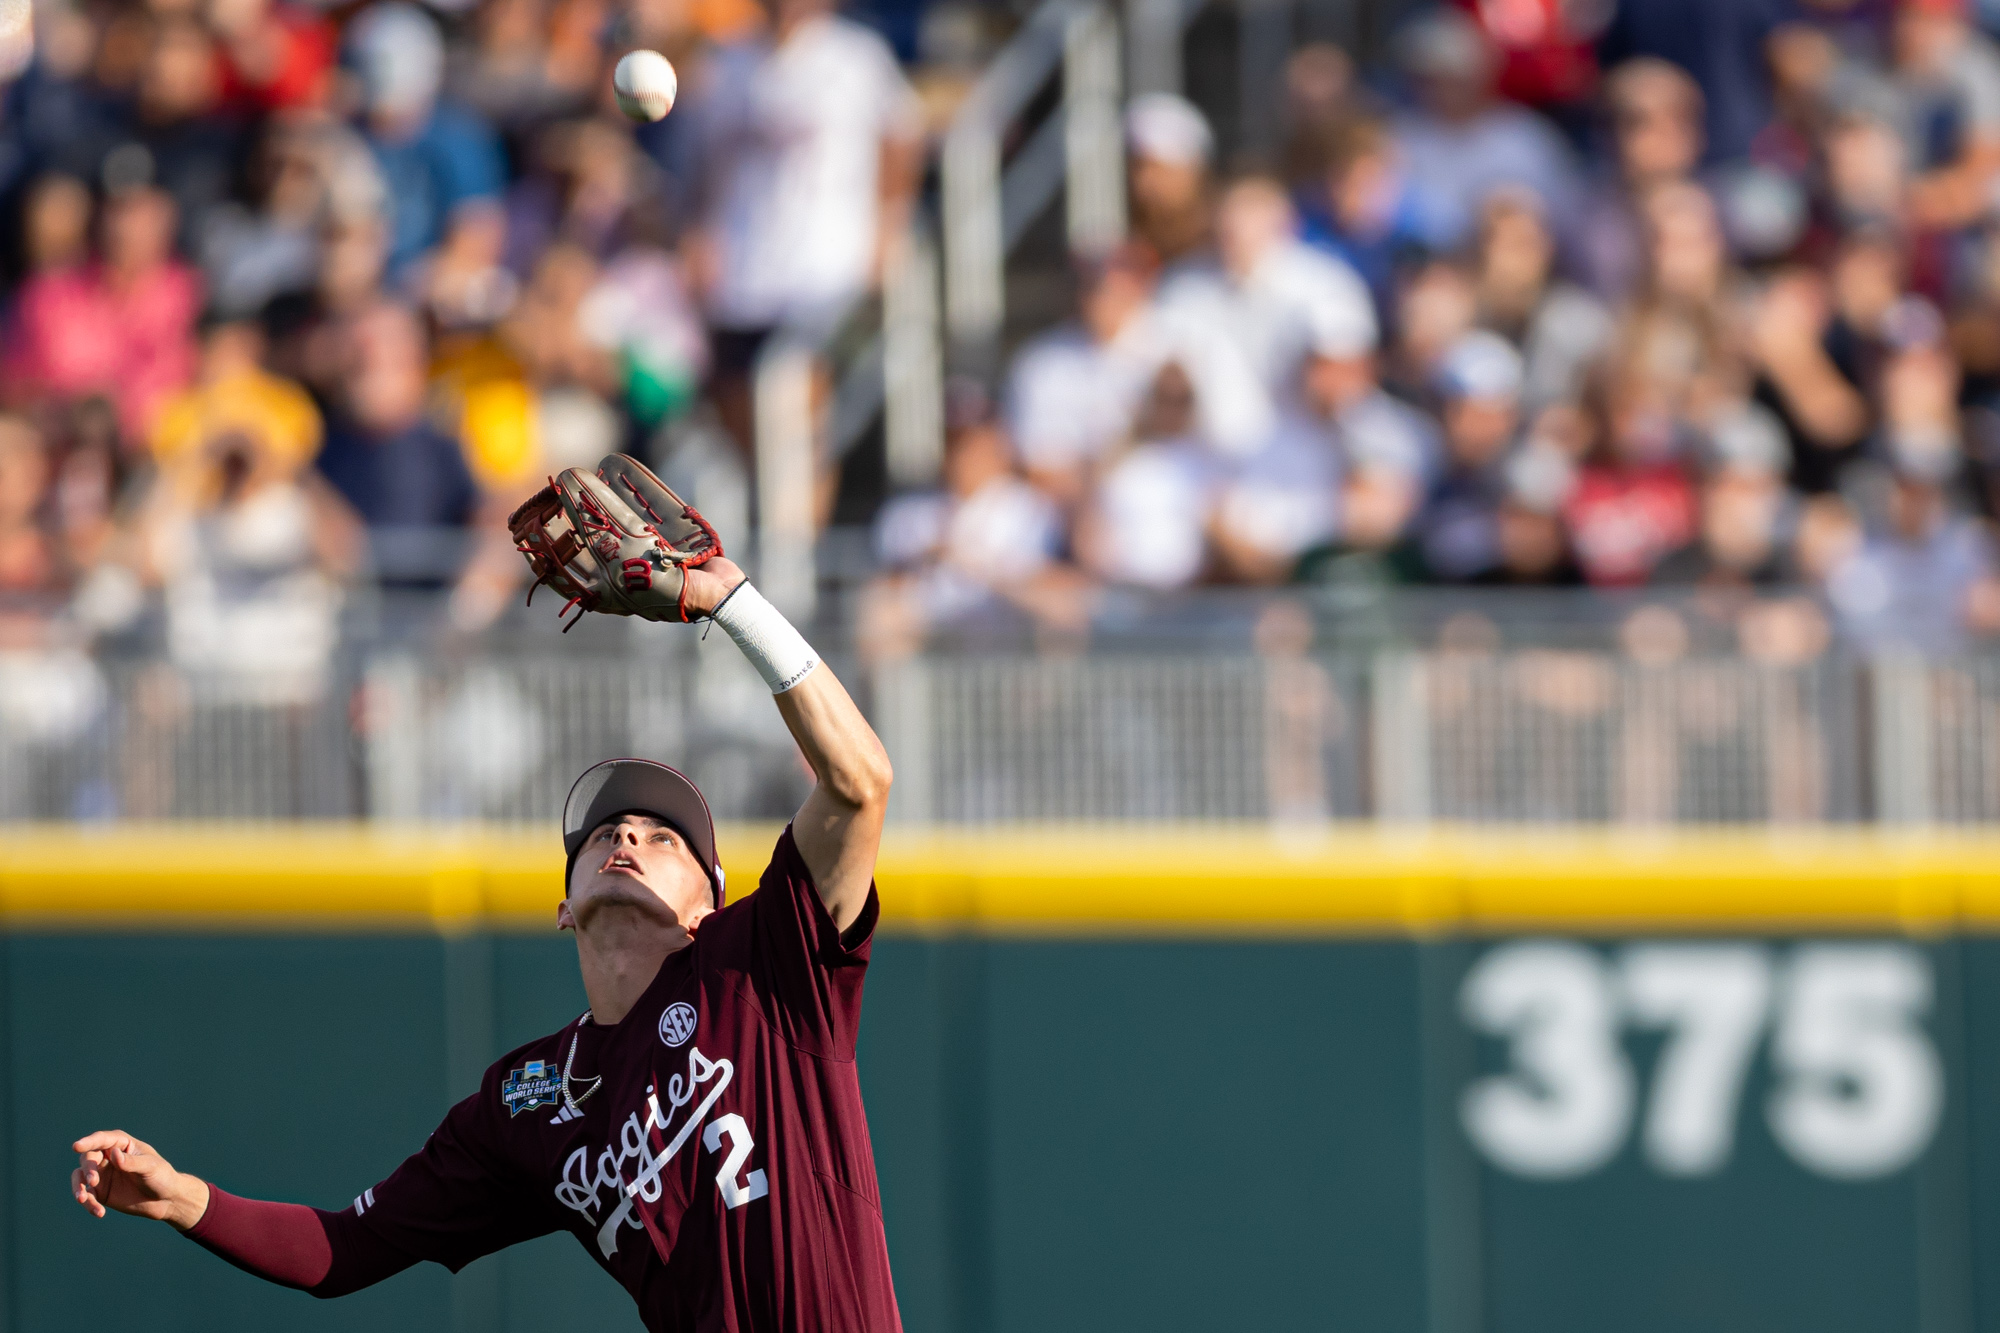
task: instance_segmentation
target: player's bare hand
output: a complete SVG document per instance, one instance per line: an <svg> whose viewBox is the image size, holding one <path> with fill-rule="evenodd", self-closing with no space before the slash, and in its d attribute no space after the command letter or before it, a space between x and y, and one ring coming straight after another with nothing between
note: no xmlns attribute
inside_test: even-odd
<svg viewBox="0 0 2000 1333"><path fill-rule="evenodd" d="M72 1196L80 1205L100 1219L110 1210L169 1223L183 1231L195 1225L206 1210L209 1197L207 1185L196 1177L176 1171L153 1147L120 1130L97 1131L76 1141L72 1146L80 1160L71 1177Z"/></svg>
<svg viewBox="0 0 2000 1333"><path fill-rule="evenodd" d="M696 568L687 572L686 603L689 620L696 619L710 614L732 590L745 581L746 575L734 562L724 557L717 557Z"/></svg>

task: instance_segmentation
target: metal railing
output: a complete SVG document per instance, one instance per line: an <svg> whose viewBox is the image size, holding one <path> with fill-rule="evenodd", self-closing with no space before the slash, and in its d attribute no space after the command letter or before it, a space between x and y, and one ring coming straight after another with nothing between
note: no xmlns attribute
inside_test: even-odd
<svg viewBox="0 0 2000 1333"><path fill-rule="evenodd" d="M958 823L1067 820L1397 820L1621 822L2000 822L2000 659L1866 661L1836 656L1793 667L1708 656L1649 666L1607 651L1533 650L1475 653L1119 652L1052 656L936 653L866 669L840 662L897 762L896 819ZM580 645L532 643L463 657L423 656L390 646L328 676L316 692L263 692L152 660L99 662L77 653L0 653L0 819L352 817L547 821L577 771L611 754L656 754L688 767L723 818L779 818L795 807L809 780L762 684L727 644L638 623Z"/></svg>
<svg viewBox="0 0 2000 1333"><path fill-rule="evenodd" d="M753 518L759 582L776 604L797 615L811 613L818 592L816 486L823 469L842 458L858 443L878 416L882 418L889 477L899 487L934 483L943 461L943 363L938 314L938 262L928 226L919 216L887 257L880 306L864 301L831 328L812 335L780 334L760 354L753 376L756 505ZM858 322L865 326L843 355L836 349Z"/></svg>
<svg viewBox="0 0 2000 1333"><path fill-rule="evenodd" d="M962 359L992 370L1004 319L1006 256L1062 189L1067 197L1067 231L1073 249L1103 249L1124 235L1125 205L1120 99L1121 48L1116 17L1107 5L1045 0L972 88L944 138L940 157L945 263L942 303L938 252L921 211L888 259L879 306L864 304L835 326L808 336L780 335L763 351L754 370L756 559L760 584L778 605L798 614L812 610L820 583L814 558L816 483L825 462L843 457L881 417L890 480L897 486L927 485L938 477L943 456L944 329ZM1057 71L1063 77L1060 102L1002 171L1004 142Z"/></svg>
<svg viewBox="0 0 2000 1333"><path fill-rule="evenodd" d="M1853 820L1863 815L1866 787L1858 768L1861 677L1855 664L1833 661L1781 668L1735 658L1691 659L1654 667L1593 653L1529 651L1499 656L1387 654L1374 663L1376 750L1385 774L1376 809L1386 818L1653 823Z"/></svg>
<svg viewBox="0 0 2000 1333"><path fill-rule="evenodd" d="M1097 251L1120 240L1126 228L1121 120L1121 49L1117 17L1108 5L1045 0L988 67L959 110L945 138L942 159L942 206L945 259L945 323L954 352L967 363L991 369L1006 318L1006 258L1063 189L1067 196L1067 236L1073 251ZM1031 131L1024 123L1048 83L1061 73L1061 100ZM1021 145L1008 157L1007 144L1018 136Z"/></svg>
<svg viewBox="0 0 2000 1333"><path fill-rule="evenodd" d="M901 663L875 678L877 721L899 770L895 817L918 822L985 823L1017 821L1277 818L1311 820L1361 813L1364 801L1359 734L1361 683L1353 661L1320 662L1298 659L1121 656L1098 658L931 658Z"/></svg>

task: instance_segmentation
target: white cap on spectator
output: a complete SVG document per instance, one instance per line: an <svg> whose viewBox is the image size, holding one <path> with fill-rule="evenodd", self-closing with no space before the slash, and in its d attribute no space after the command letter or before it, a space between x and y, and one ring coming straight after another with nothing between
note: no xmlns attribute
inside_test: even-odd
<svg viewBox="0 0 2000 1333"><path fill-rule="evenodd" d="M1170 93L1149 93L1136 98L1128 105L1125 121L1127 143L1134 156L1183 166L1205 166L1210 160L1214 144L1212 131L1203 113L1185 98Z"/></svg>
<svg viewBox="0 0 2000 1333"><path fill-rule="evenodd" d="M1320 301L1310 309L1307 320L1311 354L1331 360L1350 360L1371 354L1378 347L1379 335L1372 308L1365 302L1344 302Z"/></svg>
<svg viewBox="0 0 2000 1333"><path fill-rule="evenodd" d="M1775 474L1786 472L1790 462L1790 447L1783 425L1768 408L1750 401L1742 401L1716 414L1708 430L1709 445L1718 466L1733 471Z"/></svg>
<svg viewBox="0 0 2000 1333"><path fill-rule="evenodd" d="M1457 10L1439 9L1428 12L1404 25L1393 41L1393 51L1404 72L1417 77L1475 79L1487 77L1494 63L1494 53L1486 33L1473 18Z"/></svg>
<svg viewBox="0 0 2000 1333"><path fill-rule="evenodd" d="M1438 372L1438 389L1447 398L1499 399L1518 397L1525 379L1522 355L1504 338L1488 330L1476 329L1462 336L1446 354Z"/></svg>
<svg viewBox="0 0 2000 1333"><path fill-rule="evenodd" d="M1894 427L1884 432L1891 463L1897 475L1909 480L1932 484L1942 484L1951 480L1958 472L1963 459L1963 448L1958 432L1944 425Z"/></svg>
<svg viewBox="0 0 2000 1333"><path fill-rule="evenodd" d="M347 31L348 53L362 80L368 110L393 115L422 114L434 102L442 83L445 55L442 37L435 21L417 5L391 0L362 11Z"/></svg>
<svg viewBox="0 0 2000 1333"><path fill-rule="evenodd" d="M1523 508L1537 514L1552 515L1558 512L1574 488L1577 473L1573 462L1562 450L1545 442L1532 441L1515 455L1505 465L1504 476L1508 497Z"/></svg>

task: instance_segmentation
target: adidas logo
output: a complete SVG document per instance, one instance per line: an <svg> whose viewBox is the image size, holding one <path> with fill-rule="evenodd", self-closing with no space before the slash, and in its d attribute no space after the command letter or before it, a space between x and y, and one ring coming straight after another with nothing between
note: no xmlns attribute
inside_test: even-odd
<svg viewBox="0 0 2000 1333"><path fill-rule="evenodd" d="M550 1121L550 1125L560 1125L566 1122L583 1118L581 1112L565 1105Z"/></svg>

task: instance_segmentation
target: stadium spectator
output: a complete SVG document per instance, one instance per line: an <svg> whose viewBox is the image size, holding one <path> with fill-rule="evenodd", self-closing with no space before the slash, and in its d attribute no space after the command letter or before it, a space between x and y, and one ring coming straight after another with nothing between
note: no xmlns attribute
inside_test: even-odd
<svg viewBox="0 0 2000 1333"><path fill-rule="evenodd" d="M1692 178L1703 154L1703 96L1699 85L1683 70L1661 59L1639 58L1620 66L1607 78L1603 91L1614 151L1611 166L1590 189L1572 230L1578 270L1585 282L1602 298L1618 302L1634 294L1645 276L1645 230L1641 215L1644 200L1655 188Z"/></svg>
<svg viewBox="0 0 2000 1333"><path fill-rule="evenodd" d="M1125 133L1133 233L1165 263L1171 264L1202 249L1210 239L1212 201L1210 171L1214 150L1213 132L1205 116L1186 99L1169 93L1148 93L1134 99L1126 112Z"/></svg>
<svg viewBox="0 0 2000 1333"><path fill-rule="evenodd" d="M1268 434L1272 418L1268 397L1244 353L1207 319L1164 312L1153 301L1158 260L1144 245L1130 244L1101 259L1079 261L1081 320L1030 342L1015 359L1009 389L1009 429L1031 477L1072 506L1083 495L1089 466L1122 442L1164 367L1172 363L1192 388L1201 437L1209 448L1238 457L1254 449Z"/></svg>
<svg viewBox="0 0 2000 1333"><path fill-rule="evenodd" d="M86 654L65 609L89 549L69 543L64 532L59 468L41 433L24 418L0 415L0 811L11 817L71 817L89 812L68 806L65 784L49 780L59 772L61 761L102 715L106 692L102 675Z"/></svg>
<svg viewBox="0 0 2000 1333"><path fill-rule="evenodd" d="M74 609L78 622L92 633L126 627L143 608L143 596L130 563L113 566L137 484L146 471L142 463L122 452L114 410L106 400L98 398L84 401L52 420L44 435L53 462L53 515L63 554L79 578Z"/></svg>
<svg viewBox="0 0 2000 1333"><path fill-rule="evenodd" d="M221 113L218 52L210 31L190 17L161 17L150 36L148 53L139 78L134 109L133 141L114 149L103 166L108 182L115 186L150 182L169 193L177 206L182 249L187 250L196 242L211 210L231 197L245 146L242 123Z"/></svg>
<svg viewBox="0 0 2000 1333"><path fill-rule="evenodd" d="M194 251L206 273L210 304L233 313L254 313L282 298L303 299L315 289L327 260L328 232L343 226L376 227L386 205L386 186L366 145L343 125L322 118L298 116L269 117L249 159L245 197L210 210Z"/></svg>
<svg viewBox="0 0 2000 1333"><path fill-rule="evenodd" d="M1508 338L1524 356L1523 409L1530 417L1547 405L1576 401L1613 335L1614 325L1608 310L1587 292L1557 275L1557 244L1539 198L1522 190L1503 189L1490 196L1483 211L1475 249L1479 324Z"/></svg>
<svg viewBox="0 0 2000 1333"><path fill-rule="evenodd" d="M12 310L0 371L10 401L27 405L59 405L95 395L107 396L117 407L119 423L129 447L145 441L161 401L188 381L194 369L193 325L201 302L197 275L173 256L176 209L169 195L143 185L112 196L102 210L99 255L94 261L43 269L21 285Z"/></svg>
<svg viewBox="0 0 2000 1333"><path fill-rule="evenodd" d="M1440 463L1442 449L1436 424L1428 416L1384 390L1377 375L1377 355L1339 337L1319 335L1306 369L1304 396L1307 410L1334 425L1342 466L1339 529L1340 545L1374 553L1388 550L1402 539Z"/></svg>
<svg viewBox="0 0 2000 1333"><path fill-rule="evenodd" d="M517 277L526 278L543 250L558 241L581 247L601 262L636 244L666 245L673 238L673 201L666 197L660 172L637 149L630 134L601 118L560 121L535 136L532 168L511 186L506 197L506 264Z"/></svg>
<svg viewBox="0 0 2000 1333"><path fill-rule="evenodd" d="M1891 71L1909 163L1916 174L1908 185L1907 206L1911 220L1920 228L1951 230L1971 224L1990 213L1993 184L2000 171L2000 49L1973 25L1965 0L1898 0L1891 26Z"/></svg>
<svg viewBox="0 0 2000 1333"><path fill-rule="evenodd" d="M1283 117L1286 133L1286 174L1291 184L1299 185L1307 174L1319 172L1325 164L1316 156L1327 134L1359 113L1358 73L1351 57L1340 46L1324 41L1311 41L1298 46L1287 59L1284 72Z"/></svg>
<svg viewBox="0 0 2000 1333"><path fill-rule="evenodd" d="M74 177L49 173L35 182L24 201L22 222L23 266L29 276L80 267L88 257L93 201L88 187Z"/></svg>
<svg viewBox="0 0 2000 1333"><path fill-rule="evenodd" d="M1620 0L1598 45L1598 58L1609 69L1635 58L1652 57L1684 69L1704 91L1706 152L1710 161L1729 161L1743 156L1772 113L1765 45L1772 32L1798 9L1809 13L1818 6L1795 6L1787 0ZM1826 5L1822 10L1838 14L1840 5Z"/></svg>
<svg viewBox="0 0 2000 1333"><path fill-rule="evenodd" d="M1403 166L1394 136L1385 121L1369 116L1358 116L1329 127L1310 151L1311 168L1298 197L1305 239L1344 260L1363 277L1382 312L1391 308L1398 266L1418 253L1446 249L1456 223L1445 204L1431 197Z"/></svg>
<svg viewBox="0 0 2000 1333"><path fill-rule="evenodd" d="M218 40L221 106L239 115L251 116L326 105L338 46L335 31L324 15L275 0L209 0L205 15Z"/></svg>
<svg viewBox="0 0 2000 1333"><path fill-rule="evenodd" d="M1384 364L1384 380L1395 394L1419 406L1434 406L1437 381L1446 355L1476 323L1478 314L1478 288L1465 266L1451 259L1434 259L1405 271L1395 296L1393 325L1397 333Z"/></svg>
<svg viewBox="0 0 2000 1333"><path fill-rule="evenodd" d="M385 301L350 318L342 332L347 362L339 404L317 462L318 469L368 527L377 570L395 581L435 585L450 581L462 550L447 532L471 523L480 497L457 438L438 426L430 413L426 363L428 348L422 325L408 309Z"/></svg>
<svg viewBox="0 0 2000 1333"><path fill-rule="evenodd" d="M1208 573L1210 558L1208 534L1223 469L1201 435L1197 391L1193 379L1177 361L1169 361L1156 373L1139 406L1128 440L1102 462L1076 527L1076 549L1082 568L1106 582L1159 591L1187 588Z"/></svg>
<svg viewBox="0 0 2000 1333"><path fill-rule="evenodd" d="M716 53L708 92L699 108L704 203L696 249L698 278L717 336L718 368L726 374L747 370L763 341L781 327L808 334L824 333L876 284L891 241L901 234L910 206L923 127L921 107L885 42L871 31L833 12L829 0L777 0L769 36L744 40Z"/></svg>
<svg viewBox="0 0 2000 1333"><path fill-rule="evenodd" d="M1801 267L1783 271L1768 281L1751 318L1747 349L1756 375L1756 399L1776 415L1788 435L1795 484L1809 493L1833 489L1870 427L1870 410L1857 385L1833 354L1834 312L1826 282L1815 271ZM1862 282L1851 271L1864 260L1851 256L1847 261L1850 288ZM1886 309L1874 315L1877 322L1888 317Z"/></svg>
<svg viewBox="0 0 2000 1333"><path fill-rule="evenodd" d="M1522 586L1573 586L1583 581L1562 518L1562 506L1575 486L1575 472L1568 454L1558 448L1533 440L1506 464L1495 529L1497 560L1479 579L1488 584Z"/></svg>
<svg viewBox="0 0 2000 1333"><path fill-rule="evenodd" d="M602 99L596 80L602 71L601 34L592 30L593 20L602 23L602 10L591 4L550 4L537 0L497 0L476 6L472 14L472 39L449 53L447 85L456 101L475 111L510 136L532 133L552 120L566 119Z"/></svg>
<svg viewBox="0 0 2000 1333"><path fill-rule="evenodd" d="M150 439L152 459L169 471L203 451L213 439L238 434L272 456L270 470L294 473L311 463L322 445L322 424L318 409L302 388L263 369L264 334L255 321L217 317L212 320L203 338L196 382L164 404Z"/></svg>
<svg viewBox="0 0 2000 1333"><path fill-rule="evenodd" d="M52 616L72 574L55 525L52 458L39 432L20 416L0 416L0 650L33 645L46 635L46 621Z"/></svg>
<svg viewBox="0 0 2000 1333"><path fill-rule="evenodd" d="M341 582L359 563L358 539L350 513L296 460L271 441L236 425L216 423L219 428L165 470L142 526L148 558L164 590L168 660L230 697L262 703L307 703L324 691L338 640Z"/></svg>
<svg viewBox="0 0 2000 1333"><path fill-rule="evenodd" d="M1219 491L1212 535L1221 566L1234 580L1255 584L1278 584L1288 580L1308 552L1331 545L1341 533L1341 498L1345 466L1336 435L1337 427L1309 409L1287 413L1274 434Z"/></svg>
<svg viewBox="0 0 2000 1333"><path fill-rule="evenodd" d="M1158 301L1165 318L1213 329L1236 348L1272 399L1289 394L1314 333L1352 326L1346 340L1372 349L1377 337L1375 314L1366 285L1343 263L1309 247L1297 237L1298 222L1283 186L1274 179L1254 175L1235 182L1223 194L1216 213L1216 252L1214 260L1192 261L1163 282Z"/></svg>
<svg viewBox="0 0 2000 1333"><path fill-rule="evenodd" d="M1276 583L1293 576L1315 552L1337 547L1382 552L1400 539L1418 503L1437 448L1423 416L1383 392L1376 377L1376 340L1373 326L1346 319L1313 326L1294 399L1269 441L1246 461L1224 487L1218 505L1214 533L1219 558L1232 577L1251 583Z"/></svg>
<svg viewBox="0 0 2000 1333"><path fill-rule="evenodd" d="M1781 583L1791 574L1786 539L1795 515L1786 483L1788 448L1783 426L1770 412L1753 403L1741 403L1720 413L1708 432L1707 472L1699 481L1697 539L1655 564L1651 577L1657 583L1694 585L1713 591L1769 588Z"/></svg>
<svg viewBox="0 0 2000 1333"><path fill-rule="evenodd" d="M1842 636L1864 648L1902 647L1945 656L1961 648L1984 603L1995 568L1992 537L1969 516L1955 510L1934 460L1900 459L1882 490L1879 517L1864 526L1864 534L1828 571L1825 590ZM1991 623L1976 626L1990 633Z"/></svg>
<svg viewBox="0 0 2000 1333"><path fill-rule="evenodd" d="M440 99L445 47L434 19L404 0L387 0L364 10L347 30L347 48L360 80L363 114L361 128L377 158L387 186L389 261L392 272L402 272L433 249L434 281L446 283L466 272L483 272L502 231L498 200L505 182L505 164L491 128L475 113Z"/></svg>
<svg viewBox="0 0 2000 1333"><path fill-rule="evenodd" d="M1696 531L1696 495L1682 455L1688 446L1685 423L1675 412L1668 385L1637 368L1613 372L1596 441L1564 506L1565 522L1584 577L1599 586L1629 586L1648 582L1662 563L1694 539Z"/></svg>
<svg viewBox="0 0 2000 1333"><path fill-rule="evenodd" d="M1064 558L1065 532L1061 509L1019 474L1001 420L977 384L953 385L943 489L899 497L884 507L875 527L876 550L888 576L875 590L869 622L885 641L872 644L872 651L895 657L898 643L912 649L931 627L959 624L998 606L1010 606L1045 622L1075 625L1087 595L1086 583Z"/></svg>
<svg viewBox="0 0 2000 1333"><path fill-rule="evenodd" d="M1488 330L1466 333L1450 349L1439 368L1437 390L1441 399L1445 464L1415 521L1416 554L1426 575L1440 582L1465 583L1483 580L1501 568L1500 515L1507 488L1507 458L1519 430L1523 368L1519 353L1504 339Z"/></svg>
<svg viewBox="0 0 2000 1333"><path fill-rule="evenodd" d="M1504 96L1563 119L1579 118L1599 83L1595 44L1610 16L1609 9L1568 3L1564 0L1527 0L1504 8L1478 4L1465 5L1495 49L1501 62L1495 88Z"/></svg>
<svg viewBox="0 0 2000 1333"><path fill-rule="evenodd" d="M1877 94L1856 96L1837 104L1820 144L1825 167L1823 208L1843 232L1876 227L1900 234L1906 226L1906 203L1913 164L1900 128L1900 111L1892 97Z"/></svg>
<svg viewBox="0 0 2000 1333"><path fill-rule="evenodd" d="M579 333L609 359L625 407L637 431L644 433L681 419L694 407L709 369L709 348L705 329L680 263L671 251L641 243L619 252L607 263L576 311Z"/></svg>
<svg viewBox="0 0 2000 1333"><path fill-rule="evenodd" d="M1497 57L1483 30L1465 14L1452 10L1435 10L1413 21L1397 36L1397 51L1403 71L1415 86L1417 105L1395 120L1395 134L1402 162L1422 190L1448 210L1450 241L1469 236L1488 194L1499 185L1514 185L1534 192L1557 214L1566 216L1576 203L1577 183L1570 151L1554 127L1529 109L1494 98Z"/></svg>

